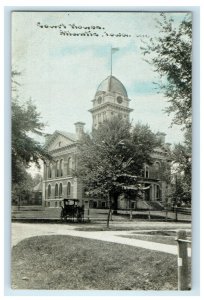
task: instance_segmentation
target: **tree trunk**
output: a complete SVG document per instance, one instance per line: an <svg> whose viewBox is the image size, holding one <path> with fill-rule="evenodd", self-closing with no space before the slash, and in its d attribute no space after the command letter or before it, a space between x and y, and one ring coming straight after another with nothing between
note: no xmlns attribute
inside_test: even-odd
<svg viewBox="0 0 204 300"><path fill-rule="evenodd" d="M118 206L118 194L115 194L113 197L113 213L114 215L117 214Z"/></svg>
<svg viewBox="0 0 204 300"><path fill-rule="evenodd" d="M111 208L112 205L111 204L111 197L112 196L108 195L108 200L109 208L107 220L107 228L109 228L109 225L111 213L112 206Z"/></svg>

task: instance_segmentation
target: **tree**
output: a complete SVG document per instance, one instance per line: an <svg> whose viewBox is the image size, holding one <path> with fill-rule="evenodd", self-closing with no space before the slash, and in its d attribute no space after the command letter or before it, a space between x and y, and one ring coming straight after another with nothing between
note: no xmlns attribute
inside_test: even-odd
<svg viewBox="0 0 204 300"><path fill-rule="evenodd" d="M150 155L153 149L158 144L155 136L148 127L137 123L136 127L131 130L131 125L126 121L119 117L115 117L102 124L90 134L85 134L80 143L78 157L78 170L77 174L82 180L88 192L95 196L99 195L106 198L109 208L107 226L109 226L109 218L113 202L115 210L117 209L117 200L119 195L131 189L140 190L141 186L139 182L139 177L141 180L141 171L145 162L151 163L151 159Z"/></svg>
<svg viewBox="0 0 204 300"><path fill-rule="evenodd" d="M35 163L38 167L40 166L39 161L41 160L50 159L50 157L41 144L30 136L33 134L38 135L42 135L42 131L45 125L40 121L40 115L37 111L36 107L31 100L27 101L24 105L21 105L19 100L17 91L19 84L15 79L15 76L19 76L21 74L13 70L12 75L12 90L16 92L12 94L12 184L18 184L22 182L22 181L26 179L25 173L25 169L29 167L30 163Z"/></svg>
<svg viewBox="0 0 204 300"><path fill-rule="evenodd" d="M161 21L157 21L159 29L159 36L150 38L145 41L143 40L144 45L141 49L143 53L147 57L146 61L153 66L155 71L160 75L161 81L157 83L159 91L163 92L165 96L168 100L169 104L165 111L169 114L174 114L173 123L175 124L182 125L186 128L191 128L192 103L192 22L191 15L187 14L178 27L175 26L175 22L172 18L168 18L164 12L161 16Z"/></svg>
<svg viewBox="0 0 204 300"><path fill-rule="evenodd" d="M189 152L189 146L180 144L176 144L172 152L172 161L174 165L175 170L174 171L175 182L174 183L174 191L172 195L173 201L179 203L177 202L182 202L186 204L191 202L191 152Z"/></svg>
<svg viewBox="0 0 204 300"><path fill-rule="evenodd" d="M34 187L40 183L41 181L42 183L43 178L41 174L38 173L34 175L36 176L33 177L33 187Z"/></svg>
<svg viewBox="0 0 204 300"><path fill-rule="evenodd" d="M177 166L177 170L175 190L173 197L182 199L184 201L189 201L191 198L191 151L192 103L192 20L190 14L185 15L185 18L180 22L179 26L175 26L175 21L171 18L167 18L165 14L161 14L161 21L157 22L160 34L158 37L151 38L144 42L144 46L141 48L144 55L148 55L146 61L154 67L154 69L160 76L161 81L157 83L160 92L163 92L165 97L168 99L169 106L164 110L169 114L174 114L172 124L182 125L185 130L185 140L184 145L179 144L175 146L172 156L172 159Z"/></svg>
<svg viewBox="0 0 204 300"><path fill-rule="evenodd" d="M12 203L14 204L18 204L20 208L21 197L23 194L26 195L30 194L33 188L33 180L31 175L27 172L25 168L22 168L21 171L21 180L18 181L18 183L13 183L12 188Z"/></svg>

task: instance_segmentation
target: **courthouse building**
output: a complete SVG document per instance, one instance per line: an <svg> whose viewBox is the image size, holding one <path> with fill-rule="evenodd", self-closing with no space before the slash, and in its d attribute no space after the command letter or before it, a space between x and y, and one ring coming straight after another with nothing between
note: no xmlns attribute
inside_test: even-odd
<svg viewBox="0 0 204 300"><path fill-rule="evenodd" d="M78 121L75 125L75 133L71 133L62 131L56 131L51 135L47 135L45 146L53 158L53 162L44 165L43 196L43 205L47 207L59 207L63 198L78 199L82 205L87 200L87 196L84 191L84 188L78 178L74 176L74 172L77 168L77 144L80 138L83 133L85 124ZM142 201L139 203L132 202L132 208L139 205L142 208L152 205L153 206L163 204L168 200L169 186L166 181L166 175L169 170L169 162L168 158L169 144L165 143L165 133L159 132L156 134L162 143L161 147L154 149L152 154L153 164L149 166L145 165L141 180L142 185L146 188ZM134 110L129 107L130 100L123 84L115 77L111 75L101 82L97 89L94 99L92 101L92 107L89 111L92 115L92 123L93 128L97 128L100 124L114 116L119 116L129 121L130 112ZM104 199L89 198L90 206L99 208L106 207L106 203ZM121 197L118 204L119 208L125 208L129 205L125 199Z"/></svg>

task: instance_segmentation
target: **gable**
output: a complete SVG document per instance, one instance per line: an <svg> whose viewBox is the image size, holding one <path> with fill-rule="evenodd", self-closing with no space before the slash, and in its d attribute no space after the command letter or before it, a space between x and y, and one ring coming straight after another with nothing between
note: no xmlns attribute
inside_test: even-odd
<svg viewBox="0 0 204 300"><path fill-rule="evenodd" d="M59 133L55 133L51 139L49 145L47 146L47 150L50 151L59 149L64 147L67 146L74 144L75 142L69 138Z"/></svg>

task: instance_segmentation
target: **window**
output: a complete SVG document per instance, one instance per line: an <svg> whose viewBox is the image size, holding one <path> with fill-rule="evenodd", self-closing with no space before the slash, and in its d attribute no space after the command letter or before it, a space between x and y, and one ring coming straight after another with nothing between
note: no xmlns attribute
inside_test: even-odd
<svg viewBox="0 0 204 300"><path fill-rule="evenodd" d="M147 166L145 166L145 178L149 178L149 167Z"/></svg>
<svg viewBox="0 0 204 300"><path fill-rule="evenodd" d="M59 188L59 195L60 199L62 196L62 192L63 188L62 187L62 183L60 183Z"/></svg>
<svg viewBox="0 0 204 300"><path fill-rule="evenodd" d="M103 121L107 120L106 119L106 112L103 112Z"/></svg>
<svg viewBox="0 0 204 300"><path fill-rule="evenodd" d="M59 159L56 163L56 177L59 177Z"/></svg>
<svg viewBox="0 0 204 300"><path fill-rule="evenodd" d="M50 202L47 202L47 206L50 207Z"/></svg>
<svg viewBox="0 0 204 300"><path fill-rule="evenodd" d="M63 159L61 159L60 162L60 169L59 167L60 171L60 176L63 176Z"/></svg>
<svg viewBox="0 0 204 300"><path fill-rule="evenodd" d="M70 196L71 194L71 184L72 183L68 182L67 187L67 196Z"/></svg>
<svg viewBox="0 0 204 300"><path fill-rule="evenodd" d="M156 187L156 199L159 200L160 196L160 190L158 184Z"/></svg>
<svg viewBox="0 0 204 300"><path fill-rule="evenodd" d="M48 199L52 198L51 197L51 185L49 183L48 188Z"/></svg>
<svg viewBox="0 0 204 300"><path fill-rule="evenodd" d="M58 184L56 184L55 187L55 198L58 198Z"/></svg>
<svg viewBox="0 0 204 300"><path fill-rule="evenodd" d="M55 207L57 207L57 202L55 202Z"/></svg>
<svg viewBox="0 0 204 300"><path fill-rule="evenodd" d="M72 161L70 156L68 159L67 171L67 175L71 175L71 174L72 166L71 168Z"/></svg>
<svg viewBox="0 0 204 300"><path fill-rule="evenodd" d="M100 95L98 98L98 104L101 104L102 102L102 97Z"/></svg>
<svg viewBox="0 0 204 300"><path fill-rule="evenodd" d="M119 96L117 97L117 101L120 105L123 101L123 100L121 96Z"/></svg>

